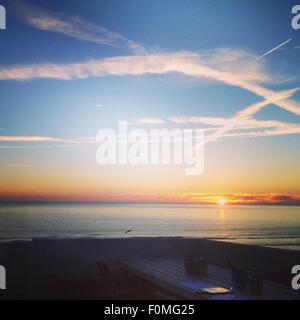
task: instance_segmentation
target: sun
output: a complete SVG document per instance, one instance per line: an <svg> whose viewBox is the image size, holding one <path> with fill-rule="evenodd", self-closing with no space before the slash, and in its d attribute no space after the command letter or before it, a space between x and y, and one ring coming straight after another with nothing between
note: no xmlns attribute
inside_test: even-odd
<svg viewBox="0 0 300 320"><path fill-rule="evenodd" d="M225 205L227 201L224 199L219 199L217 200L218 204L223 205Z"/></svg>

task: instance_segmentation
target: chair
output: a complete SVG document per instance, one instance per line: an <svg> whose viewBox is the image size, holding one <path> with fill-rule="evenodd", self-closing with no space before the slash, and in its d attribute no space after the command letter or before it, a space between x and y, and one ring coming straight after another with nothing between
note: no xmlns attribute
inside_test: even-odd
<svg viewBox="0 0 300 320"><path fill-rule="evenodd" d="M96 263L99 270L103 286L104 296L108 298L114 298L117 296L117 292L118 286L120 286L121 281L120 276L119 274L115 275L116 272L112 272L107 264L99 261L97 259Z"/></svg>
<svg viewBox="0 0 300 320"><path fill-rule="evenodd" d="M98 267L102 281L105 297L109 299L123 299L132 298L136 294L135 279L134 277L130 277L125 270L117 269L111 270L107 264L96 259L96 263Z"/></svg>

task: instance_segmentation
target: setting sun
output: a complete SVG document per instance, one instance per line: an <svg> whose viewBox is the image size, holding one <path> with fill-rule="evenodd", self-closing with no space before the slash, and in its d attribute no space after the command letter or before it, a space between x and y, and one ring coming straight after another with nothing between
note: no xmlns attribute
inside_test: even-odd
<svg viewBox="0 0 300 320"><path fill-rule="evenodd" d="M217 200L218 204L224 205L225 203L226 205L226 200L224 199L219 199Z"/></svg>

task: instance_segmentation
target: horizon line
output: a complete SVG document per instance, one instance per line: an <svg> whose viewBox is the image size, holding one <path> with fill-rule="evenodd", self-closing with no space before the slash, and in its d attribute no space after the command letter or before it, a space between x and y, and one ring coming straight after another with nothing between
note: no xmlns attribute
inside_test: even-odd
<svg viewBox="0 0 300 320"><path fill-rule="evenodd" d="M59 200L0 200L0 204L49 204L53 203L60 204L67 203L72 204L70 203L79 204L137 204L153 204L172 205L170 204L177 205L203 205L223 207L230 206L239 206L237 205L244 206L293 206L297 207L300 206L300 202L283 202L277 203L267 202L245 203L228 203L224 205L221 205L217 203L207 203L201 202L197 203L193 202L172 202L152 201L154 202L146 201L91 201L79 200L75 201Z"/></svg>

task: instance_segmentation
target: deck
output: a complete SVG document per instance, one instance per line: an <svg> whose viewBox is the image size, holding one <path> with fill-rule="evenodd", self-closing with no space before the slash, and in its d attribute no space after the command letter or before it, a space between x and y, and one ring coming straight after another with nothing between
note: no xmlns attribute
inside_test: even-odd
<svg viewBox="0 0 300 320"><path fill-rule="evenodd" d="M257 297L247 292L242 292L226 294L208 295L210 294L201 294L194 292L198 289L212 287L222 287L230 289L231 285L231 275L229 270L210 265L209 264L207 274L202 276L196 276L186 275L184 267L183 258L141 258L137 259L131 259L120 261L121 267L126 269L135 275L183 298L194 300L210 299L241 300L268 299L266 300L291 300L300 299L300 293L294 290L290 287L269 281L264 281L263 286L263 294Z"/></svg>

